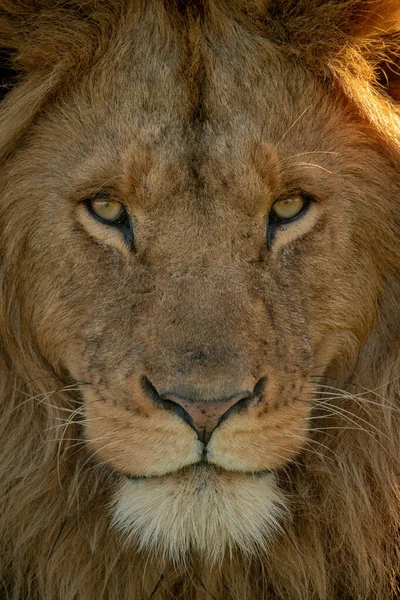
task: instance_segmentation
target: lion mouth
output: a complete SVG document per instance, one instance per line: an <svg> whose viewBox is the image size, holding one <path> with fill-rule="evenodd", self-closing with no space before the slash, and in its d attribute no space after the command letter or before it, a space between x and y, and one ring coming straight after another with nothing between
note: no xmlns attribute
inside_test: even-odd
<svg viewBox="0 0 400 600"><path fill-rule="evenodd" d="M188 466L160 475L150 475L144 476L126 473L117 472L118 475L130 481L136 482L148 480L156 481L171 477L184 475L195 469L200 469L206 471L218 472L226 474L245 476L259 478L272 475L275 471L268 469L253 471L241 472L221 468L210 464L205 459Z"/></svg>

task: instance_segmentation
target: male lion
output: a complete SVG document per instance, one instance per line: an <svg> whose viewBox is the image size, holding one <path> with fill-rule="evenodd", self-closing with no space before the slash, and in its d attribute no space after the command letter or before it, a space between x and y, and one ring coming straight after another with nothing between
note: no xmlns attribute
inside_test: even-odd
<svg viewBox="0 0 400 600"><path fill-rule="evenodd" d="M388 600L396 597L399 571L400 432L400 126L395 56L400 32L400 0L0 0L0 45L2 49L0 252L0 440L0 596L14 600L340 600Z"/></svg>

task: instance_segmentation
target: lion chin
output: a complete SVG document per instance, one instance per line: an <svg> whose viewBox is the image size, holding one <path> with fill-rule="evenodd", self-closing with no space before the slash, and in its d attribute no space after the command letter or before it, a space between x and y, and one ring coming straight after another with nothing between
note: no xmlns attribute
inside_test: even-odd
<svg viewBox="0 0 400 600"><path fill-rule="evenodd" d="M167 561L182 563L189 555L198 554L214 564L221 562L227 554L231 556L237 550L249 556L264 554L281 526L282 518L286 510L284 497L277 487L273 473L257 475L222 472L216 469L202 466L195 466L167 476L124 481L116 493L111 507L113 525L122 533L125 543L136 547L138 543L142 550L160 556Z"/></svg>

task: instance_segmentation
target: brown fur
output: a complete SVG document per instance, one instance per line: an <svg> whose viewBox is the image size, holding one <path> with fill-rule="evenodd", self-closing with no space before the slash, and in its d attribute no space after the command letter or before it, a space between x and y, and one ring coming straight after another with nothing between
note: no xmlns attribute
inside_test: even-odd
<svg viewBox="0 0 400 600"><path fill-rule="evenodd" d="M397 593L399 502L399 358L400 230L399 121L397 105L378 81L380 68L395 57L400 20L400 1L222 0L80 1L0 0L0 45L13 51L20 81L0 105L0 207L0 440L0 570L3 596L18 600L131 600L157 598L256 600L386 600ZM182 560L126 545L111 523L109 506L124 473L177 485L196 478L198 444L194 430L153 401L141 384L144 375L159 389L196 390L199 401L209 401L265 381L256 403L228 419L213 435L209 457L215 478L228 491L255 481L251 473L272 469L289 508L272 545L248 557L236 547L215 565L194 550ZM123 202L135 218L135 255L116 232L90 218L81 201L103 189ZM274 200L300 187L319 199L303 219L279 232L268 248L264 221Z"/></svg>

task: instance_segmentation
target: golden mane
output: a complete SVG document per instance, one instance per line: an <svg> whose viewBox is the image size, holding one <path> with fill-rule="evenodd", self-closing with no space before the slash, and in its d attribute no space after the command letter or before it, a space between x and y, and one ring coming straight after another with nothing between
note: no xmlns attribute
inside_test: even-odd
<svg viewBox="0 0 400 600"><path fill-rule="evenodd" d="M315 415L320 418L334 406L336 417L327 423L332 429L316 431L310 449L279 474L279 483L288 495L292 517L266 558L227 557L222 565L211 568L198 559L184 565L166 564L159 558L126 548L111 528L104 508L114 481L112 471L89 460L79 427L80 399L76 382L66 380L64 373L57 373L38 352L25 315L19 315L19 283L30 264L21 264L23 238L14 240L13 247L4 247L2 232L8 221L0 206L0 497L0 595L17 600L165 599L173 597L189 600L225 599L318 600L387 600L398 592L400 499L398 486L400 458L400 273L399 218L395 208L398 181L384 184L393 198L394 223L387 224L382 250L387 270L377 326L365 341L361 355L356 358L351 347L321 383L321 390L330 396L315 402ZM206 0L193 3L191 18L205 18L218 29L218 11L230 9L247 28L263 33L281 52L296 55L336 92L347 97L393 161L393 173L398 166L400 133L398 108L390 97L377 86L378 68L393 56L400 16L400 1L368 2L368 12L361 0L324 1L310 0L273 2L232 0ZM59 94L63 94L78 73L87 71L130 19L139 19L143 2L88 0L77 2L13 0L0 0L0 46L12 50L20 82L0 106L0 156L6 161L23 141L39 112ZM167 0L171 19L185 19L186 2ZM345 365L356 360L356 377L349 381L342 380ZM359 176L368 178L368 165L359 165Z"/></svg>

